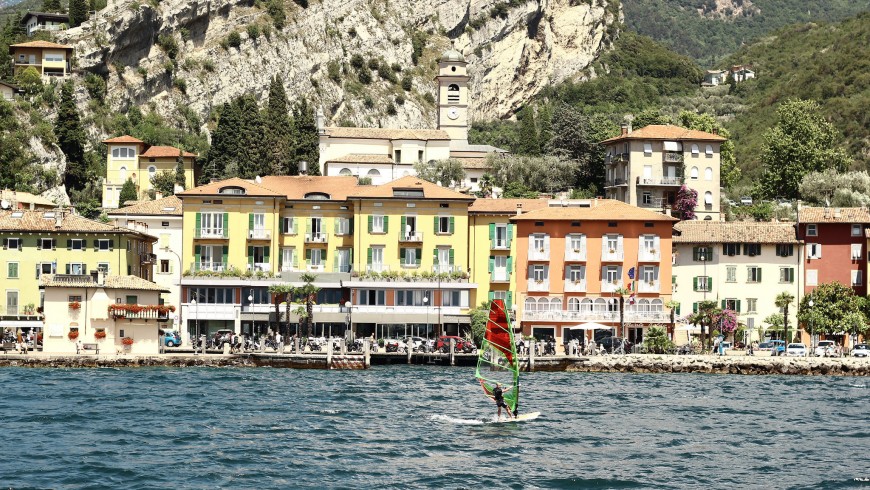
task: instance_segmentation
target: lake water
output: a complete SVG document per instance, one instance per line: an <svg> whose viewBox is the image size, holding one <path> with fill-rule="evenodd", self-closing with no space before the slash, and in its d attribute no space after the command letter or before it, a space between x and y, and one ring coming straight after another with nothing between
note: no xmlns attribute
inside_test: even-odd
<svg viewBox="0 0 870 490"><path fill-rule="evenodd" d="M870 422L867 378L549 373L526 373L522 379L522 411L542 411L542 417L527 423L492 423L495 405L483 396L470 368L386 366L350 372L312 370L191 368L183 369L0 369L0 442L0 487L31 488L633 488L870 488L856 479L870 478Z"/></svg>

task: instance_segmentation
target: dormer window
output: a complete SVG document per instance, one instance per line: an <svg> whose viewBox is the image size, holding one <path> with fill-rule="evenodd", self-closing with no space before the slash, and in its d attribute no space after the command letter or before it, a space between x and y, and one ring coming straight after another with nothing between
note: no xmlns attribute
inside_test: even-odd
<svg viewBox="0 0 870 490"><path fill-rule="evenodd" d="M309 200L329 200L330 196L328 194L320 192L314 192L306 194L305 193L304 199Z"/></svg>
<svg viewBox="0 0 870 490"><path fill-rule="evenodd" d="M393 197L408 197L425 198L423 189L393 189Z"/></svg>
<svg viewBox="0 0 870 490"><path fill-rule="evenodd" d="M246 192L244 188L238 187L232 186L234 187L226 187L220 188L219 193L222 194L229 194L242 195L246 194Z"/></svg>

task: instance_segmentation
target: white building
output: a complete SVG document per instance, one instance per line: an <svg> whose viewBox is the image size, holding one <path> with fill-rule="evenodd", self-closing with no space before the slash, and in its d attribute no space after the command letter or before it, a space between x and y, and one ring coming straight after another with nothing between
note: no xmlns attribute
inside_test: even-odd
<svg viewBox="0 0 870 490"><path fill-rule="evenodd" d="M759 340L758 327L768 327L763 321L770 315L781 312L775 304L776 297L782 292L789 292L796 298L789 310L789 331L796 331L797 304L800 298L802 270L800 242L796 237L795 223L754 222L682 221L674 226L673 246L674 250L673 282L673 298L680 303L680 312L683 316L696 311L698 303L704 300L714 300L719 307L731 309L737 313L739 323L745 324L752 340Z"/></svg>

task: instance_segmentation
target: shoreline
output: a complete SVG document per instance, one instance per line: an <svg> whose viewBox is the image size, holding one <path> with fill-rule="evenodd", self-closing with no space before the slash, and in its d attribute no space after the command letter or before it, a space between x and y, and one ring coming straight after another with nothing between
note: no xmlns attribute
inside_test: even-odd
<svg viewBox="0 0 870 490"><path fill-rule="evenodd" d="M532 371L596 373L706 373L710 374L837 376L870 376L870 358L809 358L690 355L629 354L616 356L610 355L585 357L563 356L535 357ZM0 357L0 367L62 368L151 367L228 367L245 368L268 367L299 369L327 369L327 356L306 354L217 354L197 355L176 353L145 356L117 355L55 355L39 353L7 354ZM411 358L403 354L373 354L371 360L373 365L432 364L452 368L446 357L416 355ZM477 355L456 355L455 366L462 368L476 364ZM333 363L333 370L364 368L359 363L349 367L338 367ZM519 360L524 371L529 371L528 358Z"/></svg>

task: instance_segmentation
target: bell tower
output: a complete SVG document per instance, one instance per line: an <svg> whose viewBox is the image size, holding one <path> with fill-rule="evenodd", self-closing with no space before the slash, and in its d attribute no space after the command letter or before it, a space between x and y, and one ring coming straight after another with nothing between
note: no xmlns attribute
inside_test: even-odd
<svg viewBox="0 0 870 490"><path fill-rule="evenodd" d="M437 128L446 131L451 139L451 147L458 145L467 145L469 119L468 115L469 105L468 81L470 77L467 75L466 62L463 55L453 46L443 53L439 61L439 73L436 78L438 82L438 94L437 101L438 111Z"/></svg>

